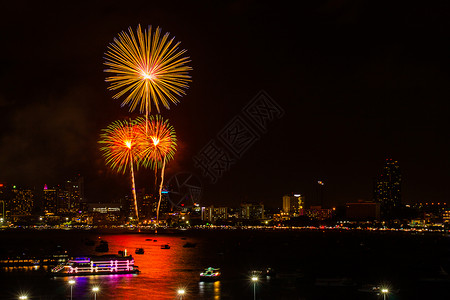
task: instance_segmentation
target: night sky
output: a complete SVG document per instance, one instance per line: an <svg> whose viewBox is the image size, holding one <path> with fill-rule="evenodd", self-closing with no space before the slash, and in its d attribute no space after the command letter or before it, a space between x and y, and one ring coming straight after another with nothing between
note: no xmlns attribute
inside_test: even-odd
<svg viewBox="0 0 450 300"><path fill-rule="evenodd" d="M12 1L2 4L0 22L1 27L0 72L0 182L42 188L44 183L55 185L78 174L84 175L86 187L85 194L89 201L110 201L128 193L130 177L113 173L104 164L97 142L101 130L114 120L138 116L119 106L121 101L112 99L113 92L107 90L103 63L104 52L117 33L140 24L158 26L176 38L191 58L193 82L179 105L160 111L176 127L179 145L175 160L168 167L166 179L179 172L195 172L202 181L204 189L202 204L236 205L243 201L262 201L268 206L281 206L281 197L288 192L302 193L311 199L317 179L325 181L325 201L333 205L362 199L372 200L373 179L380 173L386 157L399 161L403 178L403 203L450 201L449 83L450 23L450 4L444 1L440 4L396 4L392 1L342 1L298 1L295 7L275 1L168 2L164 1L104 1L82 2ZM267 130L214 185L194 166L193 157L227 125L260 90L266 91L285 111L284 115L268 124ZM138 188L153 184L152 171L140 170L137 179Z"/></svg>

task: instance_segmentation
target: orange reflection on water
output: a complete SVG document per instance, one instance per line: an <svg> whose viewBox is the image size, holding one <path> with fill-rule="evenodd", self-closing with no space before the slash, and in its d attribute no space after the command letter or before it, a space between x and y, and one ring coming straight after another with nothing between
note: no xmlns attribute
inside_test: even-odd
<svg viewBox="0 0 450 300"><path fill-rule="evenodd" d="M196 248L182 248L186 241L179 237L169 236L134 234L127 235L108 235L100 237L109 243L109 254L115 254L126 249L135 259L135 265L139 266L141 274L88 276L84 277L69 277L77 282L73 287L74 295L80 298L91 297L93 286L98 286L97 299L144 299L143 295L148 295L148 299L176 299L178 291L182 287L186 292L182 299L193 299L193 295L198 294L198 281L201 268L197 255ZM214 295L220 295L220 283L214 283ZM136 248L144 248L144 254L135 254ZM212 299L211 291L205 295L206 299ZM89 248L90 255L100 255ZM162 245L169 245L171 249L161 249ZM65 278L66 284L69 279Z"/></svg>

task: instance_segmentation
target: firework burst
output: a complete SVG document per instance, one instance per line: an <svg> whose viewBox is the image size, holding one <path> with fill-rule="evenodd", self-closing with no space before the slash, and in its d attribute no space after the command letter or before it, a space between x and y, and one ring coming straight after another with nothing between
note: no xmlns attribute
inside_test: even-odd
<svg viewBox="0 0 450 300"><path fill-rule="evenodd" d="M187 65L190 61L189 57L185 56L186 50L178 50L179 42L174 42L174 38L169 39L169 33L162 35L159 26L153 33L150 25L147 30L142 30L140 25L137 26L136 35L130 27L127 32L122 31L109 46L105 56L106 72L112 75L105 80L110 83L109 89L118 92L112 97L116 99L125 97L121 106L130 105L130 112L138 108L141 113L145 111L147 116L151 110L152 102L159 113L161 104L169 110L169 103L179 103L178 98L184 95L190 81L189 71L193 69Z"/></svg>
<svg viewBox="0 0 450 300"><path fill-rule="evenodd" d="M100 149L106 161L106 165L115 171L125 173L129 167L130 168L132 187L132 191L134 200L136 217L139 218L135 187L134 164L137 163L138 155L138 140L139 131L135 121L116 121L112 123L104 130L100 136L100 140L99 142L102 146Z"/></svg>
<svg viewBox="0 0 450 300"><path fill-rule="evenodd" d="M161 169L163 164L164 158L167 162L173 159L176 150L177 142L176 134L173 126L169 124L168 120L164 120L159 114L155 116L151 115L148 120L141 118L137 118L137 126L139 129L139 137L138 142L140 151L139 152L139 160L141 165L154 169Z"/></svg>

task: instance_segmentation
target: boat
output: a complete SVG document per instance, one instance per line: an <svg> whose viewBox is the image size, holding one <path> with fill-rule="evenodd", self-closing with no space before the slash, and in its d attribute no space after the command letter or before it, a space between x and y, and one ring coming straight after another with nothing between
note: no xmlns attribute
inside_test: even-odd
<svg viewBox="0 0 450 300"><path fill-rule="evenodd" d="M207 267L201 274L200 272L200 281L215 281L220 280L221 276L220 268Z"/></svg>
<svg viewBox="0 0 450 300"><path fill-rule="evenodd" d="M276 276L276 271L272 268L268 267L265 272L266 274L266 276L272 277Z"/></svg>
<svg viewBox="0 0 450 300"><path fill-rule="evenodd" d="M196 246L196 243L193 243L187 242L182 246L185 248L192 248Z"/></svg>
<svg viewBox="0 0 450 300"><path fill-rule="evenodd" d="M161 245L161 249L170 249L170 246L167 244L163 245Z"/></svg>
<svg viewBox="0 0 450 300"><path fill-rule="evenodd" d="M78 257L71 259L65 264L59 265L51 270L51 275L56 276L79 276L98 275L121 274L135 274L139 273L139 267L134 265L134 260L132 256L108 255L101 255L103 256Z"/></svg>
<svg viewBox="0 0 450 300"><path fill-rule="evenodd" d="M108 242L103 240L102 239L97 247L96 245L95 251L100 252L108 252L109 250Z"/></svg>
<svg viewBox="0 0 450 300"><path fill-rule="evenodd" d="M144 240L146 241L152 241L152 239L148 238L146 239Z"/></svg>
<svg viewBox="0 0 450 300"><path fill-rule="evenodd" d="M144 249L142 248L136 248L135 253L136 254L144 254Z"/></svg>

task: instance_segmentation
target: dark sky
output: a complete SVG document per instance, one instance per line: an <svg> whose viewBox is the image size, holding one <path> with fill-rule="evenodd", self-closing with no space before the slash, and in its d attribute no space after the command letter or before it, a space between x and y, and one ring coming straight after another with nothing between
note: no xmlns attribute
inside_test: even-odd
<svg viewBox="0 0 450 300"><path fill-rule="evenodd" d="M85 177L87 198L91 201L109 201L128 192L129 177L112 173L105 166L97 146L100 130L114 120L138 115L120 107L120 101L114 100L104 80L103 54L117 33L137 24L158 26L176 36L191 58L193 83L180 104L162 112L176 128L180 143L176 158L168 167L166 179L179 172L196 172L204 185L203 204L235 205L243 201L262 201L269 206L280 206L282 194L296 191L312 198L315 181L325 181L325 197L328 202L337 204L360 199L371 200L373 178L380 172L386 157L398 160L403 173L403 202L430 201L450 201L449 85L450 21L450 3L392 3L396 1L298 1L295 6L275 1L192 1L103 1L82 2L12 1L1 5L0 87L0 182L40 187L45 183L54 185L79 173ZM193 165L193 158L228 122L241 113L243 108L261 90L265 90L285 111L284 116L270 123L265 134L213 185ZM141 170L137 179L138 188L152 184L152 172Z"/></svg>

